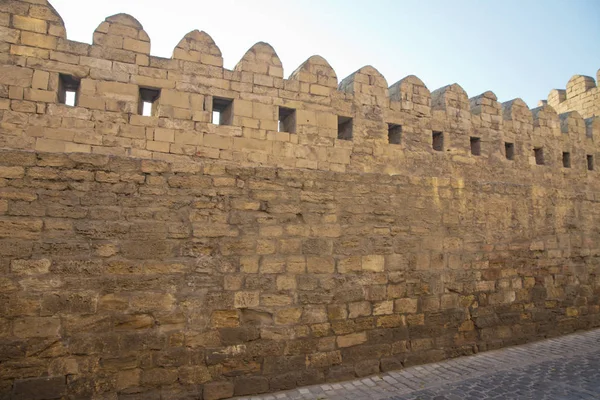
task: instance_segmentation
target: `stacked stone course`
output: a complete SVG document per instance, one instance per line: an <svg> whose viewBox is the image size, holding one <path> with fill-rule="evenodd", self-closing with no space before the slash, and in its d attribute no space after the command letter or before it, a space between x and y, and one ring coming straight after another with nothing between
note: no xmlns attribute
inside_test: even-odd
<svg viewBox="0 0 600 400"><path fill-rule="evenodd" d="M598 179L599 96L592 78L573 77L566 91L531 111L520 98L500 104L491 90L470 99L457 83L431 92L415 75L391 85L370 65L340 81L324 57L312 56L285 79L281 62L268 43L254 44L232 71L223 68L221 52L206 32L194 31L185 36L168 59L150 56L150 39L139 22L124 14L108 17L95 31L92 45L69 41L60 17L46 0L5 0L0 5L0 399L92 398L121 399L221 399L351 378L600 326L600 186ZM151 117L140 115L141 89L158 92ZM75 107L63 104L65 83L78 82ZM225 113L228 125L212 124L214 107L229 104ZM433 132L442 136L441 151L433 150ZM283 107L287 114L285 133L279 124Z"/></svg>
<svg viewBox="0 0 600 400"><path fill-rule="evenodd" d="M600 92L593 77L575 75L568 82L565 90L553 89L548 96L546 103L552 106L558 113L565 113L571 111L578 111L583 118L589 118L588 123L592 123L596 117L600 116ZM600 69L597 74L597 80L600 81Z"/></svg>

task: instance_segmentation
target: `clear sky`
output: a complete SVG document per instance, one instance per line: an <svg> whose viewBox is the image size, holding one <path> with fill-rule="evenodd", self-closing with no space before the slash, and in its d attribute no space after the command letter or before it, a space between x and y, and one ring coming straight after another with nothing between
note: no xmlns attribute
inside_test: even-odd
<svg viewBox="0 0 600 400"><path fill-rule="evenodd" d="M564 88L573 74L588 75L595 78L600 65L600 0L372 0L368 1L336 0L50 0L65 21L68 39L91 43L93 31L108 16L122 12L131 14L141 22L151 39L152 55L170 57L174 48L185 34L194 29L204 30L213 38L223 54L225 67L231 69L255 42L264 41L272 45L282 61L286 78L311 55L318 54L327 59L337 73L339 81L364 65L372 65L384 75L390 85L411 73L421 78L431 91L451 83L460 83L470 98L491 89L501 102L520 96L532 108L554 88Z"/></svg>

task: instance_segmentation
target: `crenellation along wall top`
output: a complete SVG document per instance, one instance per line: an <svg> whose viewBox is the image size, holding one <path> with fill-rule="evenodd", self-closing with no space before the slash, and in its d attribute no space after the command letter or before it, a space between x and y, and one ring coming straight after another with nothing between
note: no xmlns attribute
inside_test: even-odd
<svg viewBox="0 0 600 400"><path fill-rule="evenodd" d="M304 125L302 137L295 139L301 144L329 146L374 154L376 150L362 148L364 143L383 144L386 140L385 124L405 124L405 135L422 135L432 129L448 130L463 136L473 133L491 138L499 137L495 131L505 131L506 135L532 134L556 137L560 132L572 135L593 136L598 124L575 106L569 110L554 105L576 100L597 90L594 78L576 75L568 82L566 90L554 90L547 102L532 110L519 98L501 104L492 90L470 98L459 84L448 85L431 92L417 76L410 75L391 85L376 68L366 65L341 81L325 58L315 55L306 60L285 79L283 65L276 52L268 43L258 42L250 48L232 70L224 69L221 50L206 32L195 30L185 35L174 49L171 59L151 56L151 40L138 20L128 14L118 14L106 18L95 31L91 45L67 40L58 28L65 28L62 20L50 4L35 4L23 1L12 1L0 9L13 15L9 28L7 65L14 64L27 68L52 72L46 90L55 92L59 84L56 73L68 74L82 79L79 105L83 108L106 105L106 110L136 114L139 88L162 88L162 112L158 117L188 120L190 127L210 121L210 96L237 99L234 121L244 125L243 135L255 139L292 138L277 131L277 112L263 105L290 107L298 110L297 121ZM361 125L353 138L354 144L334 138L338 123L328 116L320 115L331 111L339 116L357 118ZM208 129L210 135L228 128ZM408 142L428 142L406 136ZM39 37L30 36L30 29L37 29ZM600 99L597 95L590 101L596 105ZM243 130L232 128L236 135Z"/></svg>

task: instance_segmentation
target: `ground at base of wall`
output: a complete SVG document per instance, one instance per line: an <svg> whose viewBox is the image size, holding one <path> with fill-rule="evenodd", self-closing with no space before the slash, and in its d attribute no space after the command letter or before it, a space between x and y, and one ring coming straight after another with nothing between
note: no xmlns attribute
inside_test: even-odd
<svg viewBox="0 0 600 400"><path fill-rule="evenodd" d="M600 399L600 328L565 336L455 359L413 367L402 370L340 383L316 385L268 395L235 398L239 400L277 400L281 399L342 400L376 399L383 400L451 400L482 399Z"/></svg>

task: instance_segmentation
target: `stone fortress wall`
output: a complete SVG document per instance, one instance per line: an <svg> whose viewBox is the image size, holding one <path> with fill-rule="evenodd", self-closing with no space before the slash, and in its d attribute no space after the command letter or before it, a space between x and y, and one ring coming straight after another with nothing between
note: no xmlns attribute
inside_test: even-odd
<svg viewBox="0 0 600 400"><path fill-rule="evenodd" d="M92 45L67 40L62 19L45 0L6 0L0 4L0 398L214 399L279 390L314 383L340 380L600 326L600 189L599 178L600 98L592 78L577 76L570 80L565 95L552 91L547 103L531 111L520 98L500 104L492 91L470 98L457 83L431 92L416 76L409 76L390 86L376 69L367 65L340 82L325 59L313 55L286 79L277 53L265 42L254 45L232 71L224 69L220 50L206 33L193 30L180 41L169 60L150 55L150 40L138 21L123 13L107 18L94 32ZM75 107L64 104L70 91L76 92ZM151 116L142 116L142 102L151 103ZM213 111L220 111L220 120L213 123Z"/></svg>

